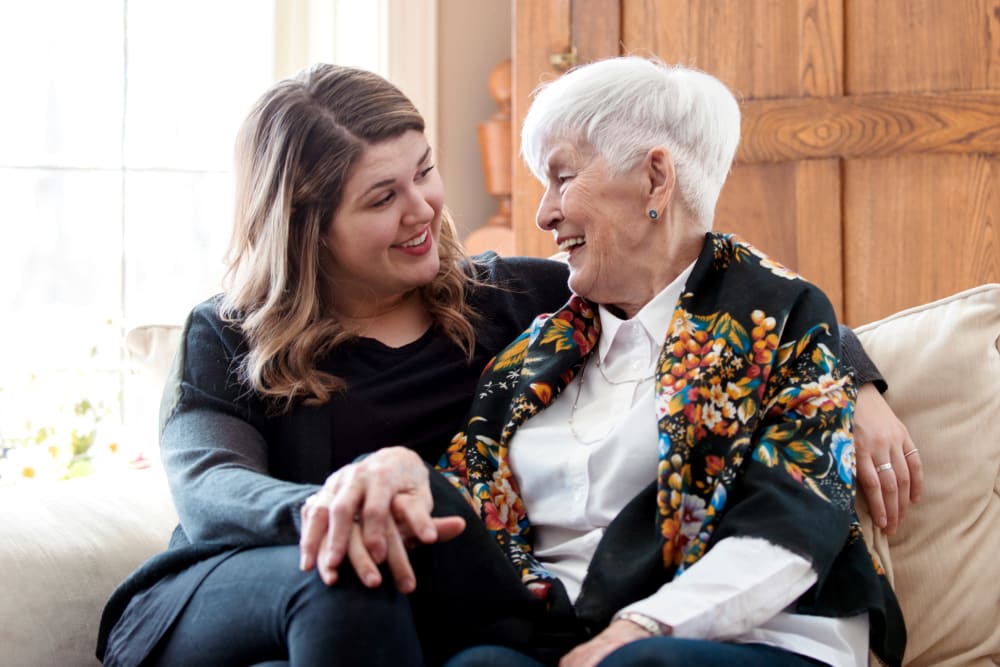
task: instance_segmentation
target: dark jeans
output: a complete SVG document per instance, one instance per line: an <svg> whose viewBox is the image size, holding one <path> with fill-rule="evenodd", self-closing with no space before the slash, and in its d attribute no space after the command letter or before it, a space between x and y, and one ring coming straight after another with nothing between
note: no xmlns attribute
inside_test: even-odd
<svg viewBox="0 0 1000 667"><path fill-rule="evenodd" d="M378 664L419 664L421 651L408 599L395 591L391 584L372 590L365 589L347 567L337 585L328 588L314 571L303 573L298 570L298 546L276 546L246 550L227 559L203 581L176 622L148 659L147 665L202 666L249 665L267 660L289 660L292 665Z"/></svg>
<svg viewBox="0 0 1000 667"><path fill-rule="evenodd" d="M327 587L315 571L301 573L298 567L298 545L246 549L230 556L205 577L144 664L199 666L250 665L267 661L288 660L293 665L439 665L460 650L477 644L498 643L518 648L556 646L558 651L577 642L575 620L550 614L520 583L520 578L467 503L439 476L431 475L436 515L457 514L465 516L468 528L452 542L415 548L409 555L417 578L417 591L406 597L395 591L391 576L384 572L384 586L374 590L363 587L346 563L335 586ZM136 614L140 625L146 621L141 610L132 607L125 614Z"/></svg>
<svg viewBox="0 0 1000 667"><path fill-rule="evenodd" d="M655 637L630 643L614 651L599 663L597 667L730 667L736 665L743 667L813 667L824 664L777 648L758 644L736 644L699 640L682 639L671 637ZM480 646L464 651L448 661L446 667L547 667L543 663L509 648L497 646Z"/></svg>

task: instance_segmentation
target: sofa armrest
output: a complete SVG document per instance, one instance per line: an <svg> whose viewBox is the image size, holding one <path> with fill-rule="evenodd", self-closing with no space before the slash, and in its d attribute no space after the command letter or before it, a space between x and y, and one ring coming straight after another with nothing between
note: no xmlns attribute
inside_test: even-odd
<svg viewBox="0 0 1000 667"><path fill-rule="evenodd" d="M97 665L94 654L97 630L103 606L115 587L146 558L165 548L177 518L161 468L146 470L42 484L31 484L0 488L0 570L5 584L0 609L0 645L4 645L4 664L21 665Z"/></svg>

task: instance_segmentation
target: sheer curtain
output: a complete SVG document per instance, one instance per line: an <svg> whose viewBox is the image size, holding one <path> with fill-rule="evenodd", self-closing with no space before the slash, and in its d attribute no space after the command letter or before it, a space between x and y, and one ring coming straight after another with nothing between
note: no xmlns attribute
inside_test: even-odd
<svg viewBox="0 0 1000 667"><path fill-rule="evenodd" d="M128 421L156 419L147 412L133 414L123 336L133 325L180 323L192 305L218 291L231 221L231 155L236 129L255 98L274 81L318 59L361 66L392 76L393 52L433 49L433 30L392 42L392 16L423 9L419 21L433 21L435 1L375 0L37 0L19 2L0 2L0 76L5 88L0 111L0 339L0 484L31 479L53 479L134 465L150 454L150 443L129 433L149 433L148 423L136 431ZM414 85L433 99L432 67Z"/></svg>

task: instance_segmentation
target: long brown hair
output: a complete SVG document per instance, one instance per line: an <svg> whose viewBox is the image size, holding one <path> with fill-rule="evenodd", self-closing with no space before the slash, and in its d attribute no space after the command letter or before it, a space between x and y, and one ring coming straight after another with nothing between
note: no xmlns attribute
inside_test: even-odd
<svg viewBox="0 0 1000 667"><path fill-rule="evenodd" d="M240 380L284 410L300 398L311 404L326 403L332 393L346 388L343 379L317 369L318 359L352 336L337 322L325 292L321 264L321 240L338 208L349 173L367 146L398 137L408 130L424 131L425 122L410 100L386 79L367 71L319 63L275 85L259 99L241 127L237 140L235 172L235 215L220 313L227 322L240 328L248 342L248 353L239 360ZM461 267L465 256L449 213L444 210L439 242L440 268L435 280L419 289L435 323L471 360L475 341L471 308L464 300L470 278Z"/></svg>

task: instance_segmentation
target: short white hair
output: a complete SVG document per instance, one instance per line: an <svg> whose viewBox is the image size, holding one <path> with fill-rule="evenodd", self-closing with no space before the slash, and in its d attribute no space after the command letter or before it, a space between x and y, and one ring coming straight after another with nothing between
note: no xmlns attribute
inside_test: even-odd
<svg viewBox="0 0 1000 667"><path fill-rule="evenodd" d="M671 66L634 55L602 60L573 69L561 77L537 89L522 128L521 152L526 164L543 184L548 180L544 153L553 141L564 139L587 144L603 157L614 174L622 174L633 168L654 146L665 146L672 154L681 201L707 227L711 226L717 199L731 167L740 136L740 111L735 97L718 79L700 71L682 66Z"/></svg>

